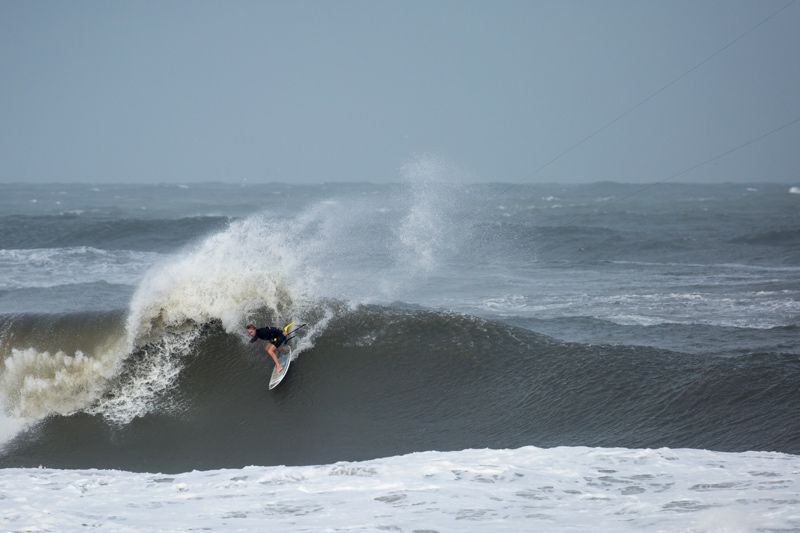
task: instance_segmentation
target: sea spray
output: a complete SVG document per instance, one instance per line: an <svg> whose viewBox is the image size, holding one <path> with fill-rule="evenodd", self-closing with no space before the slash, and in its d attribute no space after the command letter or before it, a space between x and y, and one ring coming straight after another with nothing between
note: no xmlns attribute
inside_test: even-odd
<svg viewBox="0 0 800 533"><path fill-rule="evenodd" d="M286 268L285 261L275 261L269 250L280 245L279 238L266 232L271 226L265 218L258 216L232 223L226 231L212 235L194 247L178 255L171 261L149 271L132 299L127 328L132 341L138 343L155 340L166 330L183 326L188 323L203 324L213 319L220 320L227 331L238 331L242 325L242 318L258 309L266 307L277 313L288 311L291 304L286 283L292 268Z"/></svg>
<svg viewBox="0 0 800 533"><path fill-rule="evenodd" d="M441 261L444 255L458 250L460 244L468 239L468 227L461 225L457 227L452 218L460 191L458 184L459 172L455 167L439 158L430 156L416 158L404 166L403 173L410 185L410 203L399 227L395 230L396 240L394 251L397 264L405 265L407 274L414 276L431 274Z"/></svg>

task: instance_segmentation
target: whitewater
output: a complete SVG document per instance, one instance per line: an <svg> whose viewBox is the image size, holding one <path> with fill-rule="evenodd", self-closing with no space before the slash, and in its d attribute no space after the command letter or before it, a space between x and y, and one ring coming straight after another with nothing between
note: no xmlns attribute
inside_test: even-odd
<svg viewBox="0 0 800 533"><path fill-rule="evenodd" d="M393 185L333 184L315 186L206 184L179 186L2 185L0 218L0 529L11 531L69 531L91 527L109 531L263 530L450 531L800 531L800 411L797 330L800 323L800 197L787 185L670 185L616 204L636 187L618 184L524 186L503 197L495 185L460 186L450 170L423 159L406 170L407 182ZM271 394L265 389L271 367L260 346L248 345L243 325L300 321L309 323L295 345L298 358L285 382Z"/></svg>
<svg viewBox="0 0 800 533"><path fill-rule="evenodd" d="M4 525L11 531L73 531L91 528L106 531L362 531L595 531L599 532L652 531L714 532L793 531L800 526L800 458L776 453L725 454L698 450L649 450L527 447L514 450L467 450L449 453L427 452L362 462L300 467L249 467L233 470L197 471L168 476L99 470L8 469L0 479Z"/></svg>

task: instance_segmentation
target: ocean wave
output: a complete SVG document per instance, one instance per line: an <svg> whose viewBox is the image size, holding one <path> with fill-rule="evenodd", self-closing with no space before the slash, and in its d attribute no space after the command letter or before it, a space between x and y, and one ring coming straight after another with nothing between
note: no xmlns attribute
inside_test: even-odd
<svg viewBox="0 0 800 533"><path fill-rule="evenodd" d="M737 244L796 247L800 246L800 230L796 229L782 229L764 232L748 234L731 239L731 242Z"/></svg>
<svg viewBox="0 0 800 533"><path fill-rule="evenodd" d="M340 308L357 303L357 293L374 288L389 292L397 288L382 275L356 285L349 279L337 279L366 246L381 250L390 260L401 262L405 271L426 272L437 260L437 240L418 239L415 235L430 234L433 223L443 221L429 214L437 209L435 186L421 186L417 192L399 199L389 212L364 207L386 206L383 198L325 199L286 219L263 213L227 223L222 231L215 232L168 256L142 252L101 250L89 247L3 251L8 272L38 264L41 273L28 269L15 285L42 286L106 279L119 282L139 276L137 289L129 301L123 331L115 333L112 351L99 344L82 347L79 353L63 347L36 350L26 357L13 334L4 337L3 355L8 354L15 373L7 371L2 375L8 378L0 388L0 398L4 398L7 414L31 420L42 420L49 415L81 412L102 416L113 423L126 424L164 406L165 399L194 355L194 346L202 329L213 323L242 343L247 322L286 324L301 316L308 325L296 342L295 358L313 346L316 337ZM85 379L57 371L76 358L98 374ZM25 388L14 375L40 376L42 387ZM71 377L77 395L56 386L57 380ZM389 216L396 222L375 230L372 220ZM38 398L38 390L55 390L53 399ZM54 370L38 372L45 360ZM357 217L346 203L355 201ZM25 409L38 401L42 409ZM431 172L424 165L413 172ZM348 293L352 298L330 299Z"/></svg>
<svg viewBox="0 0 800 533"><path fill-rule="evenodd" d="M43 465L178 469L364 459L414 451L527 445L664 446L800 451L800 441L791 421L800 416L793 393L799 376L793 331L798 315L794 269L780 269L783 251L774 249L762 260L770 268L722 267L710 263L746 264L765 253L717 237L737 234L742 218L705 231L716 215L702 213L672 233L660 225L673 205L661 205L663 218L609 212L584 220L585 227L548 237L537 230L575 219L575 209L564 215L536 212L537 221L506 218L531 216L529 205L497 200L508 209L479 211L487 192L465 203L453 187L422 186L374 189L354 187L333 198L325 187L309 188L314 200L298 199L304 190L274 200L281 208L236 220L130 223L123 220L104 231L99 217L81 227L82 214L63 218L64 232L49 218L28 235L42 240L32 255L52 245L64 272L43 267L18 283L55 279L70 284L6 289L5 296L16 299L27 290L55 299L61 287L106 298L104 274L86 265L109 265L108 279L136 278L135 293L119 291L126 308L108 304L93 315L80 308L3 310L0 316L0 366L3 434L9 439L0 459L2 466ZM246 322L282 324L301 320L308 323L296 345L298 357L282 386L270 393L265 387L272 366L261 345L249 345L242 329ZM514 321L551 320L555 331L571 318L600 331L570 339ZM139 264L127 274L113 274L114 254L120 253L120 269ZM722 354L725 348L750 335L758 340ZM92 259L67 263L65 249ZM542 262L536 255L548 246L556 261ZM594 190L591 199L619 192ZM726 335L726 344L712 341L714 335ZM18 256L15 268L24 269L25 258ZM763 340L778 328L772 343Z"/></svg>
<svg viewBox="0 0 800 533"><path fill-rule="evenodd" d="M772 290L742 291L734 294L705 291L691 291L656 293L649 293L643 288L641 293L594 294L580 293L571 295L527 294L511 294L488 298L474 303L476 313L501 318L537 318L590 317L621 325L653 326L663 324L704 325L753 329L769 329L797 324L800 313L800 290Z"/></svg>
<svg viewBox="0 0 800 533"><path fill-rule="evenodd" d="M228 331L218 319L186 334L176 333L137 348L100 398L71 416L42 419L34 433L20 433L0 456L0 466L42 464L57 466L82 464L96 467L172 471L264 464L303 464L365 459L432 449L572 445L643 447L693 447L726 451L765 450L800 453L800 437L791 421L798 416L793 390L800 371L796 355L766 352L723 356L683 353L643 346L566 342L511 325L450 313L369 305L352 308L342 304L306 344L283 384L273 392L266 390L272 366L260 346L246 344L240 330ZM49 449L48 442L63 443L56 455ZM64 438L80 428L80 438Z"/></svg>
<svg viewBox="0 0 800 533"><path fill-rule="evenodd" d="M95 279L100 276L116 281L123 276L127 282L135 271L142 279L129 304L123 331L115 330L111 347L95 338L96 343L71 351L60 345L47 349L19 348L20 338L12 332L4 336L5 367L0 374L0 395L6 416L35 422L53 414L69 414L79 411L100 414L115 422L126 423L152 409L159 401L163 392L173 385L183 365L182 361L202 327L212 321L220 321L230 330L242 334L244 322L256 319L257 312L264 312L272 318L280 318L270 313L291 313L293 304L285 279L291 270L286 260L276 263L271 258L252 254L263 242L267 233L275 229L264 218L257 217L235 224L226 232L210 236L193 248L167 258L155 254L125 251L107 251L88 248L2 251L8 271L31 263L42 271L38 277L28 268L22 279L29 285L38 286ZM67 332L67 339L78 337L72 332Z"/></svg>
<svg viewBox="0 0 800 533"><path fill-rule="evenodd" d="M210 232L222 230L232 219L222 216L204 216L169 219L128 218L109 216L87 216L76 211L55 216L38 216L14 215L0 218L0 249L85 248L121 250L134 250L144 252L171 252Z"/></svg>
<svg viewBox="0 0 800 533"><path fill-rule="evenodd" d="M739 263L702 263L680 262L631 261L615 260L607 260L606 263L620 265L630 265L634 267L675 267L683 269L692 268L714 269L715 271L723 273L727 270L734 271L743 271L755 273L762 273L785 272L789 273L800 272L800 266L781 266Z"/></svg>
<svg viewBox="0 0 800 533"><path fill-rule="evenodd" d="M165 256L156 253L125 250L104 250L91 247L80 246L72 248L20 249L0 249L0 290L27 288L40 288L89 283L104 281L108 283L135 285L141 280L145 272Z"/></svg>

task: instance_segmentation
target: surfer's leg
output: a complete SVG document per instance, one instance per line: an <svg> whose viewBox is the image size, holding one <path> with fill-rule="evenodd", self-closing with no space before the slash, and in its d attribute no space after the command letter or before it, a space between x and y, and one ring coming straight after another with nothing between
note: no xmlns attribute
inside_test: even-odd
<svg viewBox="0 0 800 533"><path fill-rule="evenodd" d="M277 371L279 372L282 370L282 366L279 361L276 351L276 347L272 344L268 342L266 349L268 353L273 360L276 366Z"/></svg>

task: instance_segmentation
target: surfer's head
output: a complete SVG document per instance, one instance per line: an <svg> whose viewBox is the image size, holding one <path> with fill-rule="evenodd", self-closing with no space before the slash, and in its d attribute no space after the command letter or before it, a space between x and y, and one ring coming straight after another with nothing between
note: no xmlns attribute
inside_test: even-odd
<svg viewBox="0 0 800 533"><path fill-rule="evenodd" d="M254 336L256 333L256 329L255 325L251 324L248 324L246 327L247 332L251 335L249 336Z"/></svg>

